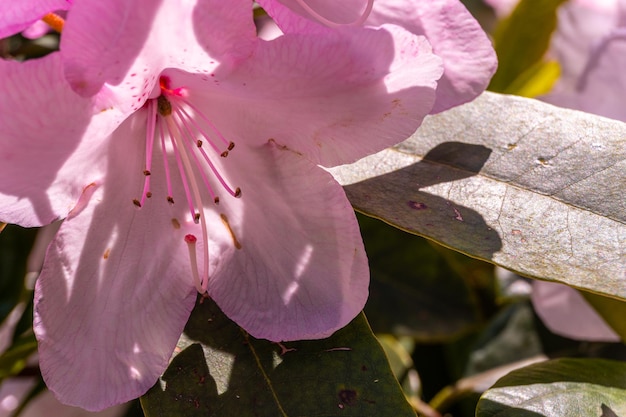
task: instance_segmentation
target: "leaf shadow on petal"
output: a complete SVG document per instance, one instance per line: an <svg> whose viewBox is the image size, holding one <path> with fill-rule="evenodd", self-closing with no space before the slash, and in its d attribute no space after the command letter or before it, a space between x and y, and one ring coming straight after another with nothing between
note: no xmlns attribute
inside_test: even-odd
<svg viewBox="0 0 626 417"><path fill-rule="evenodd" d="M479 172L493 151L485 146L453 141L440 143L430 150L421 161L386 174L370 178L360 182L344 186L347 196L355 208L362 213L382 220L401 229L427 238L458 251L485 259L491 259L494 253L502 249L502 241L498 233L486 224L484 219L477 211L423 190L429 187L449 183L451 188L455 186L454 182L474 176ZM466 189L466 195L471 195L472 189Z"/></svg>

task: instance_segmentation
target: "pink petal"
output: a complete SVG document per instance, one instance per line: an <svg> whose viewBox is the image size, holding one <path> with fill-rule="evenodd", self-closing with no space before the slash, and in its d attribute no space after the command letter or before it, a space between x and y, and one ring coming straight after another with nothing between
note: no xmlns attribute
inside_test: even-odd
<svg viewBox="0 0 626 417"><path fill-rule="evenodd" d="M219 71L202 81L198 78L179 81L176 85L190 83L189 94L201 101L206 112L232 140L263 144L270 138L306 155L314 162L327 166L347 163L402 141L415 131L432 108L436 83L441 73L441 61L431 53L426 41L394 26L377 29L330 31L321 36L287 34L269 42L262 42L252 57L234 70L222 75Z"/></svg>
<svg viewBox="0 0 626 417"><path fill-rule="evenodd" d="M145 124L145 119L125 122L109 140L108 174L100 188L96 189L83 210L65 221L48 250L43 270L36 286L34 327L39 344L41 370L47 385L63 403L82 407L89 410L99 410L140 396L152 386L165 368L196 299L191 277L187 248L184 242L185 226L173 220L182 217L183 204L169 208L161 182L155 182L155 199L140 210L132 204L132 196L140 194L143 181L143 138L137 135L137 122ZM164 175L155 165L154 175Z"/></svg>
<svg viewBox="0 0 626 417"><path fill-rule="evenodd" d="M276 341L324 338L351 321L362 309L368 294L369 271L360 233L353 211L342 189L329 174L297 153L273 141L262 146L239 148L228 157L240 158L236 166L247 167L229 171L232 181L242 186L241 206L232 205L220 207L227 213L232 235L226 227L215 227L212 232L215 266L209 284L209 294L229 317L255 337ZM242 245L237 249L235 239Z"/></svg>
<svg viewBox="0 0 626 417"><path fill-rule="evenodd" d="M59 417L120 417L125 416L129 408L127 404L116 406L97 413L88 412L82 409L68 406L61 404L49 391L45 390L32 399L25 408L19 415L21 417L40 417L44 416ZM0 416L5 417L12 416L15 410L23 399L27 396L37 383L37 378L33 377L28 378L21 376L22 377L5 379L0 386Z"/></svg>
<svg viewBox="0 0 626 417"><path fill-rule="evenodd" d="M497 59L491 43L479 24L459 0L436 0L426 1L404 0L375 0L374 9L366 24L371 25L379 25L385 23L397 24L416 34L426 36L433 48L433 52L442 58L445 70L437 88L437 99L432 112L437 113L472 100L485 90L497 66Z"/></svg>
<svg viewBox="0 0 626 417"><path fill-rule="evenodd" d="M372 26L378 26L389 23L401 26L415 34L425 36L431 44L434 53L442 58L445 71L438 84L436 102L431 113L437 113L472 100L485 90L497 66L497 59L491 43L479 24L458 0L433 0L428 2L411 0L375 0L373 10L365 24ZM284 33L325 33L328 29L304 17L296 11L273 0L259 1ZM350 2L350 10L355 11L354 4ZM337 20L342 14L338 11Z"/></svg>
<svg viewBox="0 0 626 417"><path fill-rule="evenodd" d="M626 90L626 29L621 34L608 38L591 56L586 69L575 87L570 89L564 83L556 87L554 92L544 97L543 100L553 104L597 114L626 122L626 113L625 98L621 92Z"/></svg>
<svg viewBox="0 0 626 417"><path fill-rule="evenodd" d="M546 326L554 333L573 339L591 341L597 341L618 342L620 338L604 321L576 290L565 285L551 282L535 281L533 285L532 300L535 310Z"/></svg>
<svg viewBox="0 0 626 417"><path fill-rule="evenodd" d="M23 63L0 61L0 89L3 95L0 106L0 220L29 227L47 224L66 215L76 203L85 186L100 177L102 165L98 161L98 135L85 135L93 111L91 102L75 95L64 80L59 54L52 54L42 59L27 61ZM94 125L93 132L102 128Z"/></svg>
<svg viewBox="0 0 626 417"><path fill-rule="evenodd" d="M60 10L68 10L71 6L73 0L21 0L10 2L10 6L5 6L0 14L0 38L4 38L20 32L24 30L40 19L48 13Z"/></svg>
<svg viewBox="0 0 626 417"><path fill-rule="evenodd" d="M595 0L592 4L578 0L570 2L566 3L558 9L558 18L557 29L552 37L549 54L553 58L558 60L561 67L561 75L557 89L558 90L575 88L588 62L591 53L605 37L619 25L620 14L616 4L607 4L603 5ZM614 0L609 1L615 3Z"/></svg>
<svg viewBox="0 0 626 417"><path fill-rule="evenodd" d="M159 73L165 68L173 67L194 72L209 72L219 64L229 65L247 55L256 38L250 3L244 0L234 0L227 2L216 0L200 0L197 5L191 1L165 0L157 2L150 0L112 0L104 2L77 2L65 26L61 46L64 56L67 79L81 95L91 95L97 92L105 82L113 86L121 86L116 92L120 103L136 101L135 109L139 107L152 92Z"/></svg>
<svg viewBox="0 0 626 417"><path fill-rule="evenodd" d="M319 23L331 26L357 24L362 24L368 14L368 0L344 0L340 2L332 0L267 0L259 2L270 15L275 11L285 6L298 15L307 19L311 19Z"/></svg>

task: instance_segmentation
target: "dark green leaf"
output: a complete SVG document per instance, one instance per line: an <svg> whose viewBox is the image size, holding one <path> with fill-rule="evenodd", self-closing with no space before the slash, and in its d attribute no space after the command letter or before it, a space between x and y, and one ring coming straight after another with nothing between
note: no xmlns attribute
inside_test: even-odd
<svg viewBox="0 0 626 417"><path fill-rule="evenodd" d="M15 307L24 291L24 279L26 272L26 261L27 257L30 252L36 233L36 229L26 229L12 225L7 225L5 229L0 233L0 324L4 321L10 312Z"/></svg>
<svg viewBox="0 0 626 417"><path fill-rule="evenodd" d="M410 336L421 341L432 342L447 340L458 336L477 326L480 321L473 297L462 277L462 273L470 271L462 270L457 273L448 264L445 258L424 239L404 232L376 220L359 215L359 220L371 269L370 295L365 310L374 332L379 333L391 333Z"/></svg>
<svg viewBox="0 0 626 417"><path fill-rule="evenodd" d="M34 334L30 333L21 337L8 349L0 355L0 381L4 378L18 374L27 364L27 360L37 349L37 343Z"/></svg>
<svg viewBox="0 0 626 417"><path fill-rule="evenodd" d="M502 378L482 396L477 408L476 417L507 416L538 417L589 416L605 417L626 415L626 363L599 359L559 359L536 364L514 371Z"/></svg>
<svg viewBox="0 0 626 417"><path fill-rule="evenodd" d="M280 345L251 337L223 315L212 301L205 299L194 310L179 345L182 352L178 353L161 379L141 400L147 417L187 416L251 417L256 416L359 416L364 417L415 416L390 368L382 349L371 332L364 316L360 315L350 324L327 339L286 343L287 347L294 350L282 354Z"/></svg>
<svg viewBox="0 0 626 417"><path fill-rule="evenodd" d="M558 108L530 99L486 93L475 101L428 118L417 132L404 143L351 164L335 168L331 171L344 187L355 209L400 228L433 240L462 253L500 265L523 275L557 281L576 287L616 298L626 299L626 143L626 124L589 114Z"/></svg>

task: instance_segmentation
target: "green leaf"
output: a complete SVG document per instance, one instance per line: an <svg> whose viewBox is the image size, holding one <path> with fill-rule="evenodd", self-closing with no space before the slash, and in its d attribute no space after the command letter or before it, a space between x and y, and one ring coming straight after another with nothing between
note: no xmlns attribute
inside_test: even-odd
<svg viewBox="0 0 626 417"><path fill-rule="evenodd" d="M591 304L596 311L613 330L621 337L622 341L626 342L626 302L607 297L602 296L584 291L580 291L581 294L589 304Z"/></svg>
<svg viewBox="0 0 626 417"><path fill-rule="evenodd" d="M470 293L460 273L456 273L439 253L424 239L401 231L374 219L363 216L358 216L367 254L370 261L371 276L370 295L364 310L375 333L390 333L409 336L423 342L439 342L457 337L478 326L480 319Z"/></svg>
<svg viewBox="0 0 626 417"><path fill-rule="evenodd" d="M37 229L27 229L12 225L5 225L0 222L0 266L0 324L4 321L23 296L25 299L24 279L26 272L26 260L34 241Z"/></svg>
<svg viewBox="0 0 626 417"><path fill-rule="evenodd" d="M480 398L477 408L476 417L487 417L496 416L501 417L514 416L528 417L599 416L626 416L626 363L622 362L597 359L557 359L536 364L514 371L502 378Z"/></svg>
<svg viewBox="0 0 626 417"><path fill-rule="evenodd" d="M532 98L549 93L560 76L561 69L559 63L555 61L540 61L518 76L513 83L508 86L503 93Z"/></svg>
<svg viewBox="0 0 626 417"><path fill-rule="evenodd" d="M473 257L489 261L526 276L556 281L616 298L626 299L626 143L626 124L593 115L555 107L532 99L485 93L475 101L428 118L413 136L395 147L365 158L353 164L332 169L354 207L359 211Z"/></svg>
<svg viewBox="0 0 626 417"><path fill-rule="evenodd" d="M18 374L27 364L27 359L37 351L37 343L34 334L30 333L19 337L12 346L0 355L0 382L5 378Z"/></svg>
<svg viewBox="0 0 626 417"><path fill-rule="evenodd" d="M512 84L520 84L519 78L525 78L524 73L539 63L543 57L548 47L552 33L556 26L556 9L566 0L522 0L510 16L500 22L493 35L496 53L498 57L498 69L490 83L489 90L496 92L509 92Z"/></svg>
<svg viewBox="0 0 626 417"><path fill-rule="evenodd" d="M250 417L255 416L382 416L415 416L390 368L385 355L362 314L346 327L325 340L291 342L286 344L288 349L296 349L281 354L281 346L267 341L254 339L226 317L211 300L204 299L195 308L179 343L180 352L174 358L161 379L141 400L147 417L186 416Z"/></svg>

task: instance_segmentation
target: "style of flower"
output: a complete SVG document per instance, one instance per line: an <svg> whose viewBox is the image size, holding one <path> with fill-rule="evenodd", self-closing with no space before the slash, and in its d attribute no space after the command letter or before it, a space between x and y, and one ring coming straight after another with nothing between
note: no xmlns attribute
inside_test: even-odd
<svg viewBox="0 0 626 417"><path fill-rule="evenodd" d="M315 23L315 19L325 24L334 23L364 22L365 26L374 27L387 23L399 25L417 35L425 36L433 47L433 52L443 59L444 73L437 86L437 98L431 113L437 113L470 101L483 92L487 86L497 67L497 59L491 43L480 25L459 0L377 0L373 2L362 0L347 0L341 2L342 7L337 7L338 2L329 0L307 1L308 5L302 6L303 0L258 0L284 33L302 33L319 32L325 29Z"/></svg>
<svg viewBox="0 0 626 417"><path fill-rule="evenodd" d="M61 52L23 63L0 61L0 87L5 98L0 103L0 221L35 227L65 218L48 251L35 291L35 330L39 343L40 366L46 383L62 402L95 411L137 397L151 387L165 368L199 293L206 293L233 320L253 336L278 341L326 337L349 322L361 310L367 297L369 276L367 261L354 213L340 185L321 167L348 163L403 140L415 130L434 105L436 84L444 69L426 40L391 24L375 29L354 27L314 34L286 34L270 42L257 39L249 1L113 0L105 2L77 2L69 13L61 39Z"/></svg>

